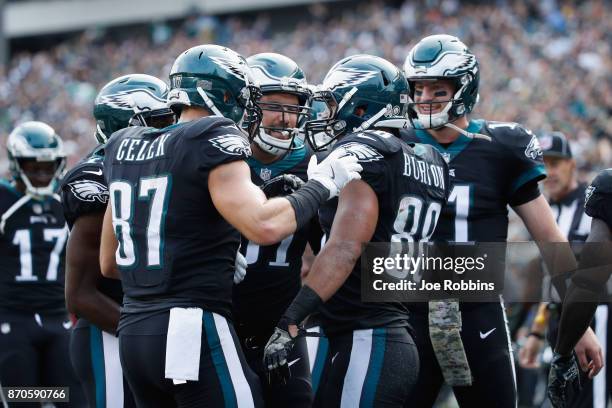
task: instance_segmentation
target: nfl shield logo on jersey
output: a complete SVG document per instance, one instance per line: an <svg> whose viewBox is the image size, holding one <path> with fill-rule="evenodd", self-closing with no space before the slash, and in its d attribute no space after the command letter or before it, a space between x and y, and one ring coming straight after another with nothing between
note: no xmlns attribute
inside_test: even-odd
<svg viewBox="0 0 612 408"><path fill-rule="evenodd" d="M450 161L450 154L446 152L442 152L441 154L446 163L449 163Z"/></svg>
<svg viewBox="0 0 612 408"><path fill-rule="evenodd" d="M271 177L272 172L270 169L266 168L261 168L260 173L260 178L264 181L268 181Z"/></svg>

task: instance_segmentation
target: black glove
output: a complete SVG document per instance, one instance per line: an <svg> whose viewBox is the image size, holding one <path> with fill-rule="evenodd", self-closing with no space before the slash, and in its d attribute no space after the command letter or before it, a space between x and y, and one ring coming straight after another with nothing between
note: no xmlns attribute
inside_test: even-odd
<svg viewBox="0 0 612 408"><path fill-rule="evenodd" d="M570 389L575 393L580 392L580 378L578 366L575 357L573 353L568 356L565 356L555 353L552 360L548 381L548 395L552 405L556 408L566 408Z"/></svg>
<svg viewBox="0 0 612 408"><path fill-rule="evenodd" d="M263 191L268 198L280 196L285 196L290 194L298 190L305 182L297 176L290 174L282 174L265 182L261 187Z"/></svg>
<svg viewBox="0 0 612 408"><path fill-rule="evenodd" d="M266 345L264 351L264 367L267 373L268 381L271 384L286 384L291 375L287 360L289 354L294 346L295 338L291 337L287 330L276 327L272 335Z"/></svg>

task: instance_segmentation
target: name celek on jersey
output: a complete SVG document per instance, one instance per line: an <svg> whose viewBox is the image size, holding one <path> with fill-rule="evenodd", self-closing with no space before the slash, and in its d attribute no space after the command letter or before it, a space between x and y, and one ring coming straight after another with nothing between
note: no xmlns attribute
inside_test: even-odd
<svg viewBox="0 0 612 408"><path fill-rule="evenodd" d="M91 180L78 180L67 185L69 185L74 196L80 200L88 202L92 202L97 201L103 204L107 203L109 196L106 186L98 182Z"/></svg>

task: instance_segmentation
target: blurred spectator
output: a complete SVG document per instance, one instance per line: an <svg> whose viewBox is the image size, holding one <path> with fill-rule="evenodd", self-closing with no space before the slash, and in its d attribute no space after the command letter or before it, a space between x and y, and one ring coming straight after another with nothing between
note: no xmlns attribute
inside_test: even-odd
<svg viewBox="0 0 612 408"><path fill-rule="evenodd" d="M245 17L222 17L190 16L178 27L156 22L148 32L130 33L117 42L96 31L89 31L72 40L38 53L21 53L13 56L6 71L0 69L0 134L5 137L18 122L34 119L48 122L67 140L72 164L94 145L91 112L92 101L97 89L112 78L129 73L139 72L167 78L172 61L182 51L198 43L216 42L232 48L246 56L265 51L275 51L285 53L303 67L311 83L319 82L333 63L345 56L356 53L369 53L382 56L401 66L408 51L418 38L435 33L447 33L459 36L479 58L481 70L481 98L473 116L523 123L537 133L554 129L562 130L575 145L576 156L582 176L610 164L610 141L612 134L612 82L611 78L612 8L603 0L576 2L557 0L519 2L498 0L495 5L475 1L467 4L456 0L421 0L404 2L346 2L335 4L318 4L307 9L289 31L277 27L267 14L261 13ZM7 162L4 149L0 149L0 175L5 173Z"/></svg>

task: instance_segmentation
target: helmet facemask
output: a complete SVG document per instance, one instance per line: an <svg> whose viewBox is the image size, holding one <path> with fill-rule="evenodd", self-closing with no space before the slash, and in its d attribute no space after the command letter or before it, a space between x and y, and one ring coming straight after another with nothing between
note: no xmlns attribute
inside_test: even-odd
<svg viewBox="0 0 612 408"><path fill-rule="evenodd" d="M53 195L56 191L58 181L62 176L65 169L66 157L61 139L57 136L53 136L54 140L45 147L35 147L30 144L25 137L11 134L7 145L8 149L8 156L10 164L10 170L14 181L20 181L24 184L27 194L36 197L41 197ZM37 183L30 179L34 174L24 167L27 162L43 162L52 163L53 167L48 174L49 182L45 185L35 186Z"/></svg>
<svg viewBox="0 0 612 408"><path fill-rule="evenodd" d="M415 82L418 80L410 80L410 98L408 106L408 117L413 127L419 129L439 129L463 116L467 113L464 98L465 94L470 91L469 87L473 79L470 73L467 73L458 78L441 77L433 78L419 78L418 81L433 81L453 79L455 91L451 99L420 102L415 102ZM444 105L440 112L432 113L434 105ZM427 107L426 112L423 114L421 107Z"/></svg>
<svg viewBox="0 0 612 408"><path fill-rule="evenodd" d="M317 90L314 95L312 103L325 108L317 112L317 118L306 122L304 126L304 131L305 137L314 151L322 151L332 146L334 142L346 132L347 126L346 121L335 118L340 108L347 102L341 100L342 106L337 102L332 91L326 90ZM353 87L354 90L348 91L349 99L358 89Z"/></svg>
<svg viewBox="0 0 612 408"><path fill-rule="evenodd" d="M258 104L261 108L265 118L265 112L271 112L270 114L280 116L280 122L273 125L265 125L262 123L253 141L264 151L275 156L279 156L289 151L302 149L303 145L303 139L301 143L295 143L296 138L300 139L301 135L301 128L311 115L311 109L309 106L310 98L310 94L301 94L277 90L269 92L267 94L283 94L296 95L298 102L297 104L284 103L268 101L259 101ZM283 134L283 138L274 135Z"/></svg>

